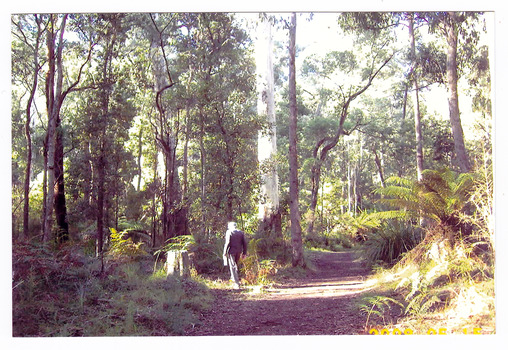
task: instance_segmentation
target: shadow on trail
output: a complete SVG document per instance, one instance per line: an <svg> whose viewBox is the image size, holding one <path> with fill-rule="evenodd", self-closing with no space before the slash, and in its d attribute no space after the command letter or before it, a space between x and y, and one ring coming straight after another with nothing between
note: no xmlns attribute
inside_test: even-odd
<svg viewBox="0 0 508 350"><path fill-rule="evenodd" d="M365 282L368 272L355 257L352 251L342 252L310 252L308 257L313 267L305 278L274 286L261 294L254 294L229 290L213 290L215 301L213 307L203 314L199 323L187 331L185 335L329 335L362 333L365 319L355 308L355 301L362 292L370 288Z"/></svg>

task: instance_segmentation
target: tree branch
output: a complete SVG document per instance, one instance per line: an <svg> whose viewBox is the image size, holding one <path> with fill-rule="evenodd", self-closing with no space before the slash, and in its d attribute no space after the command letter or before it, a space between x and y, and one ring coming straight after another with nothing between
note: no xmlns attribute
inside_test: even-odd
<svg viewBox="0 0 508 350"><path fill-rule="evenodd" d="M81 66L79 70L78 77L77 77L75 82L70 86L68 88L61 96L60 99L60 104L62 104L67 95L72 91L74 91L74 89L79 83L81 79L82 73L83 70L86 64L90 61L93 49L97 43L91 43L88 53L87 59L85 61Z"/></svg>

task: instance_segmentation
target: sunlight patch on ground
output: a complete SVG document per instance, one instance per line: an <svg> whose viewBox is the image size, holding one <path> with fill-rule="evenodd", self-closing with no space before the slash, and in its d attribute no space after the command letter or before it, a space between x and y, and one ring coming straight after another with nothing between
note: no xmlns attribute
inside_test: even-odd
<svg viewBox="0 0 508 350"><path fill-rule="evenodd" d="M361 293L372 288L373 285L360 279L353 279L355 280L341 281L319 281L297 286L291 286L283 288L275 288L266 290L271 296L285 298L334 297Z"/></svg>

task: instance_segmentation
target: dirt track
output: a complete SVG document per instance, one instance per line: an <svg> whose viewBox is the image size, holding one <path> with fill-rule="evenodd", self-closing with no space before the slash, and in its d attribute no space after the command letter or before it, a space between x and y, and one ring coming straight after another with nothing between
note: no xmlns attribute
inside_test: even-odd
<svg viewBox="0 0 508 350"><path fill-rule="evenodd" d="M353 300L369 287L364 283L368 272L359 262L354 260L354 252L312 252L309 257L314 267L304 278L277 285L263 293L250 293L247 289L242 291L218 289L212 290L215 300L211 309L202 315L200 323L187 330L186 335L193 336L216 335L319 335L364 334L365 316L360 315L354 308Z"/></svg>

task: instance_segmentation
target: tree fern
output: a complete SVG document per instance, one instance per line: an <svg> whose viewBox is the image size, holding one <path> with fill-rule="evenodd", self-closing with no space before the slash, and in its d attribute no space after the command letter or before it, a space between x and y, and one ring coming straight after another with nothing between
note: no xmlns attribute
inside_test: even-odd
<svg viewBox="0 0 508 350"><path fill-rule="evenodd" d="M383 219L414 219L425 218L437 223L446 224L457 221L451 219L457 217L460 212L463 211L474 185L474 174L457 174L449 169L435 170L428 169L423 172L421 181L413 181L398 177L392 177L386 180L388 186L376 189L375 192L383 197L377 201L383 204L395 209L372 214L378 218Z"/></svg>

